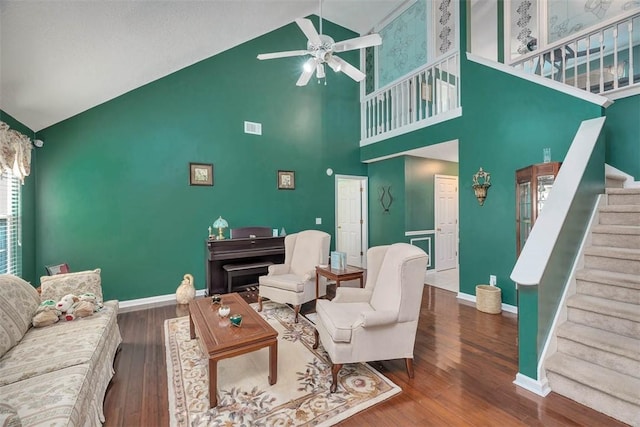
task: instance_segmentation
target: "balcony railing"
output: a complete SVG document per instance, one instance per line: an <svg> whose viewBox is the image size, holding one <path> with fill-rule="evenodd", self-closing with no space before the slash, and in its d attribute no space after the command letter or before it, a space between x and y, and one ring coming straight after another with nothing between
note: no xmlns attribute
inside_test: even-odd
<svg viewBox="0 0 640 427"><path fill-rule="evenodd" d="M459 107L460 103L459 55L457 51L449 55L428 64L415 71L364 97L361 103L361 144L366 144L425 127Z"/></svg>
<svg viewBox="0 0 640 427"><path fill-rule="evenodd" d="M640 13L637 12L614 21L610 21L595 29L588 30L569 39L564 39L529 53L511 63L514 67L527 73L534 74L598 94L607 94L625 88L640 84Z"/></svg>

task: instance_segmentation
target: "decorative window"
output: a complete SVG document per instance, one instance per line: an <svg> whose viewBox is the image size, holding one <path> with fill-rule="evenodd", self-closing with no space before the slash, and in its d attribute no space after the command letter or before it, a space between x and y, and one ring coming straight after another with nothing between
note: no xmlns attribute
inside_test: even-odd
<svg viewBox="0 0 640 427"><path fill-rule="evenodd" d="M19 276L22 274L21 214L21 184L19 179L10 172L5 172L0 175L0 274L13 274Z"/></svg>

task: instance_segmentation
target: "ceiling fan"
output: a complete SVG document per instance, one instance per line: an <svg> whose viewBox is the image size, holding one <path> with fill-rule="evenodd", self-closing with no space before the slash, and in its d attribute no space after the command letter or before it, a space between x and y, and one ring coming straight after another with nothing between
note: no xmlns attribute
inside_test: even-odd
<svg viewBox="0 0 640 427"><path fill-rule="evenodd" d="M335 55L336 53L380 45L382 40L379 34L371 34L342 41L336 42L329 36L322 33L322 14L320 8L320 33L317 32L311 20L304 18L299 18L295 21L307 38L307 49L260 54L256 57L261 60L308 55L312 56L304 63L303 71L296 84L298 86L306 86L314 72L319 80L326 77L324 65L325 63L336 72L343 72L357 82L361 81L367 76L357 68Z"/></svg>

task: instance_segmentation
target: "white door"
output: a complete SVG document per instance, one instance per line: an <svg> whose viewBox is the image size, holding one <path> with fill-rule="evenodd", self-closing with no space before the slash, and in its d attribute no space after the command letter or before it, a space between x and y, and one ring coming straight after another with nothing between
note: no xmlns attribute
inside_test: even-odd
<svg viewBox="0 0 640 427"><path fill-rule="evenodd" d="M436 271L456 268L458 265L458 177L441 175L435 175L435 220L436 232L435 236L436 260Z"/></svg>
<svg viewBox="0 0 640 427"><path fill-rule="evenodd" d="M367 177L343 176L337 175L336 180L336 250L347 253L347 264L360 267L366 267L365 255L367 242L366 235L367 226L366 221L366 199Z"/></svg>

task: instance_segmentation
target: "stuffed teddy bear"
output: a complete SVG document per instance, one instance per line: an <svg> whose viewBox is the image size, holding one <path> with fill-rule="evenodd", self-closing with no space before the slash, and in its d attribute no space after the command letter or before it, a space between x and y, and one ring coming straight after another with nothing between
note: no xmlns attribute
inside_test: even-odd
<svg viewBox="0 0 640 427"><path fill-rule="evenodd" d="M58 322L61 313L56 307L56 302L53 300L44 300L39 306L32 320L33 327L42 327L51 325Z"/></svg>
<svg viewBox="0 0 640 427"><path fill-rule="evenodd" d="M78 296L71 294L66 294L56 305L56 307L62 314L60 318L69 321L73 320L76 318L92 316L95 310L96 304L90 301L91 297L89 296L84 296L90 300L81 300Z"/></svg>

